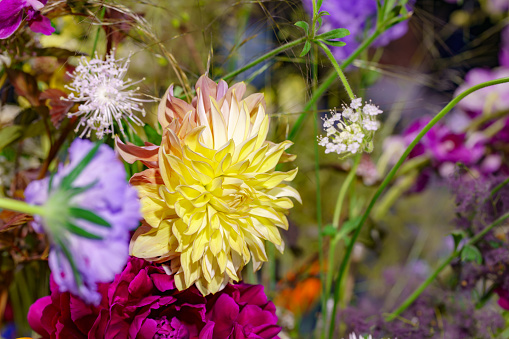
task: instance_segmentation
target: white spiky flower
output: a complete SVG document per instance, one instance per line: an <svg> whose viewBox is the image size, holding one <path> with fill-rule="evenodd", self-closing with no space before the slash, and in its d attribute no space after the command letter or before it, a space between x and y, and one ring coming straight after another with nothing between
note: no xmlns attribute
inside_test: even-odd
<svg viewBox="0 0 509 339"><path fill-rule="evenodd" d="M355 333L351 333L350 335L349 333L349 339L373 339L371 335L369 335L365 337L364 337L361 335L357 336Z"/></svg>
<svg viewBox="0 0 509 339"><path fill-rule="evenodd" d="M139 98L140 94L136 93L139 88L132 88L145 79L134 81L129 78L125 79L130 61L130 57L115 60L114 49L106 56L105 60L100 59L97 54L89 61L83 56L74 72L67 74L74 80L65 87L73 92L65 100L81 103L77 112L69 113L68 117L81 116L76 131L84 127L79 137L90 137L92 130L95 130L96 135L100 140L107 134L114 134L114 129L115 122L119 130L125 136L122 120L125 120L131 128L131 125L127 118L136 124L142 126L142 122L135 112L139 112L144 117L145 111L142 106L142 102L152 101Z"/></svg>
<svg viewBox="0 0 509 339"><path fill-rule="evenodd" d="M378 107L370 103L362 104L362 98L354 98L349 107L343 106L343 111L339 112L335 109L331 111L331 116L323 119L324 123L323 125L327 135L318 137L319 145L326 147L325 153L337 153L343 158L359 152L371 152L373 148L373 139L375 131L379 129L380 123L375 117L383 112Z"/></svg>

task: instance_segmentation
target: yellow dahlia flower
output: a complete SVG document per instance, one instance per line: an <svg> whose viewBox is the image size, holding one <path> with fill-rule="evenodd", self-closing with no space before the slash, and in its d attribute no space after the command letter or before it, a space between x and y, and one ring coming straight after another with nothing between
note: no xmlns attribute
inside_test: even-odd
<svg viewBox="0 0 509 339"><path fill-rule="evenodd" d="M242 100L246 88L244 83L239 83L228 89L227 83L221 80L218 84L203 75L196 84L196 95L191 104L174 97L172 87L168 89L159 107L158 118L164 130L161 147L147 143L143 148L117 141L118 152L130 163L140 160L150 168L134 175L130 182L138 189L146 224L138 229L131 242L131 255L153 261L162 262L170 259L177 287L181 290L195 284L204 295L220 291L228 282L241 280L241 269L252 259L256 271L267 258L264 241L271 241L281 252L284 247L278 228L288 229L287 210L294 206L290 198L300 199L298 192L285 183L296 177L297 169L286 172L275 171L275 166L280 162L294 159L284 151L292 144L289 140L277 145L265 140L269 129L269 118L265 113L264 94L254 94Z"/></svg>

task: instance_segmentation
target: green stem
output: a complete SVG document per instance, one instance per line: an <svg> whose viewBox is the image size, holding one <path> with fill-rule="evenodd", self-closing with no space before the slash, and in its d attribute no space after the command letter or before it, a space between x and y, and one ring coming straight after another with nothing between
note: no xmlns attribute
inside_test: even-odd
<svg viewBox="0 0 509 339"><path fill-rule="evenodd" d="M325 297L326 295L325 267L323 251L322 217L321 202L320 175L320 162L319 157L320 153L320 149L317 138L315 138L314 145L314 153L315 159L314 163L315 167L316 193L316 212L318 228L318 242L319 248L318 252L319 256L320 272L320 278L322 290L321 297L322 318L327 320L327 306L326 308L327 301ZM318 51L316 46L314 46L312 54L313 59L312 76L312 83L314 89L317 85L317 76L318 72L316 63ZM318 117L315 115L314 122L314 135L318 135L319 131L318 122ZM314 111L317 112L317 107L314 107Z"/></svg>
<svg viewBox="0 0 509 339"><path fill-rule="evenodd" d="M347 192L355 177L357 169L359 165L362 155L362 153L358 153L355 157L353 166L350 170L343 184L340 189L335 207L332 224L337 230L339 227L340 217L345 196Z"/></svg>
<svg viewBox="0 0 509 339"><path fill-rule="evenodd" d="M329 59L337 73L344 86L347 93L350 99L351 100L355 99L355 96L348 82L344 73L339 65L336 60L334 56L328 47L323 43L319 41L315 41L323 50Z"/></svg>
<svg viewBox="0 0 509 339"><path fill-rule="evenodd" d="M8 198L0 198L0 209L6 209L22 213L33 215L44 215L44 208L40 206L32 205L22 201Z"/></svg>
<svg viewBox="0 0 509 339"><path fill-rule="evenodd" d="M101 27L100 25L97 29L96 33L92 50L91 57L93 58L96 51L97 46L99 38ZM106 7L102 7L99 17L99 18L101 21L104 17Z"/></svg>
<svg viewBox="0 0 509 339"><path fill-rule="evenodd" d="M468 95L480 89L494 85L505 83L509 82L509 77L485 82L472 87L461 93L446 105L420 132L413 141L412 141L398 161L387 175L375 193L362 217L358 226L356 229L348 246L346 252L339 269L338 281L341 281L346 271L346 267L356 241L361 231L362 227L367 219L376 202L382 193L391 181L400 167L413 149L428 131L439 121L461 100ZM340 297L340 293L339 284L336 284L333 309L331 319L335 318L337 311L337 304ZM331 339L334 331L334 322L332 322L329 331L329 336Z"/></svg>
<svg viewBox="0 0 509 339"><path fill-rule="evenodd" d="M490 199L491 198L506 185L509 184L509 178L506 178L505 180L495 187L492 191L490 195Z"/></svg>
<svg viewBox="0 0 509 339"><path fill-rule="evenodd" d="M310 110L317 102L325 92L332 84L336 79L336 72L332 71L321 84L313 93L310 99L306 104L303 110L306 112ZM342 71L347 67L367 48L368 48L381 33L379 30L375 30L371 36L367 39L344 61L339 66ZM294 141L296 136L302 127L308 115L307 113L302 113L298 118L291 130L289 134L288 139Z"/></svg>
<svg viewBox="0 0 509 339"><path fill-rule="evenodd" d="M397 317L410 306L427 287L439 274L445 267L447 267L459 254L460 256L461 250L455 249L435 270L405 301L392 313L387 316L386 321L388 322L393 320ZM467 242L465 246L473 245L483 238L485 235L495 227L503 223L507 219L509 218L509 213L506 213L473 237Z"/></svg>
<svg viewBox="0 0 509 339"><path fill-rule="evenodd" d="M304 42L308 37L302 37L298 39L283 45L263 55L257 59L250 63L239 69L229 73L221 78L226 81L247 70L268 59L286 50L296 46Z"/></svg>

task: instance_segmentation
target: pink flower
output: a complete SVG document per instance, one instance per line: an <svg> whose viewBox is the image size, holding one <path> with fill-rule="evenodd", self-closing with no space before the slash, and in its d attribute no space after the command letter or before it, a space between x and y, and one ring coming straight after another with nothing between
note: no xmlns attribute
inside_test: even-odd
<svg viewBox="0 0 509 339"><path fill-rule="evenodd" d="M31 30L35 32L50 35L56 30L51 25L51 23L49 19L41 15L39 11L45 6L47 0L0 0L0 39L5 39L12 35L19 27L23 18L23 13L26 9L26 16L25 18Z"/></svg>
<svg viewBox="0 0 509 339"><path fill-rule="evenodd" d="M66 292L61 294L55 284L51 281L51 296L43 297L31 306L28 316L29 322L33 329L44 338L92 338L96 339L125 338L150 339L154 338L203 339L269 339L276 338L280 330L275 313L275 306L265 296L262 286L245 284L229 285L221 292L204 298L195 286L182 291L176 289L173 276L167 275L161 267L137 258L131 257L124 271L116 276L115 281L110 284L99 284L98 290L103 296L100 306L88 305Z"/></svg>

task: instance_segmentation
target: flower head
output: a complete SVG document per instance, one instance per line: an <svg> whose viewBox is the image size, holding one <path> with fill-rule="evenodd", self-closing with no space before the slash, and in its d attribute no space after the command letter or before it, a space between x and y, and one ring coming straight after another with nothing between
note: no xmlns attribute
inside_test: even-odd
<svg viewBox="0 0 509 339"><path fill-rule="evenodd" d="M131 256L124 271L117 275L111 284L100 284L99 291L103 295L102 302L96 306L86 304L68 293L61 293L52 281L51 286L51 295L41 298L31 306L28 317L31 327L44 338L56 337L89 338L169 338L188 339L192 338L213 339L246 338L275 339L280 330L273 303L267 300L262 286L245 284L229 285L221 292L213 296L203 297L195 287L179 292L175 287L174 277L166 274L163 268Z"/></svg>
<svg viewBox="0 0 509 339"><path fill-rule="evenodd" d="M105 134L114 134L114 123L125 136L122 121L128 118L137 125L143 125L142 121L134 113L138 112L145 117L145 111L142 106L143 102L152 101L139 98L138 88L131 88L143 80L135 81L125 78L130 61L129 57L125 59L115 59L114 55L115 49L104 60L100 59L96 53L95 57L89 61L83 57L73 73L68 75L74 80L66 87L73 92L65 100L81 103L77 112L67 114L71 116L82 116L76 131L84 127L80 137L89 137L94 129L98 138L102 139Z"/></svg>
<svg viewBox="0 0 509 339"><path fill-rule="evenodd" d="M325 153L330 153L334 152L344 157L361 152L371 152L373 148L373 142L374 133L380 126L380 122L376 120L376 115L383 113L378 107L367 103L363 107L362 98L353 99L349 107L343 106L343 111L340 113L335 110L331 110L331 117L324 119L323 125L327 135L318 137L320 145L326 147Z"/></svg>
<svg viewBox="0 0 509 339"><path fill-rule="evenodd" d="M269 117L265 114L263 94L254 94L242 100L246 87L242 82L228 89L226 82L222 81L217 84L203 75L196 84L196 95L191 105L174 97L171 86L159 108L159 120L164 130L161 147L148 144L144 149L116 141L120 153L129 163L139 159L151 168L133 176L131 183L138 188L141 199L143 215L147 224L136 232L131 245L131 253L135 256L157 261L172 259L172 266L175 270L177 287L181 290L195 284L203 294L219 292L230 281L239 281L242 268L253 258L255 270L260 268L262 262L267 260L264 240L272 241L282 252L284 244L277 228L287 229L288 223L285 213L293 206L290 196L300 201L299 193L285 183L296 177L297 169L286 172L274 171L278 162L293 159L284 152L291 144L290 140L277 145L266 141L269 125Z"/></svg>
<svg viewBox="0 0 509 339"><path fill-rule="evenodd" d="M45 212L43 216L34 216L33 228L38 232L47 234L52 245L49 256L49 265L61 292L69 291L85 300L97 304L100 300L100 295L96 290L98 282L112 281L116 274L122 270L128 258L128 244L131 230L137 226L140 218L139 206L136 191L125 182L125 170L121 162L117 159L113 150L106 145L96 146L89 140L76 139L69 149L70 161L66 166L61 166L53 177L31 182L25 191L26 202L43 206Z"/></svg>
<svg viewBox="0 0 509 339"><path fill-rule="evenodd" d="M39 11L45 6L47 0L2 0L0 3L0 39L4 39L9 37L17 30L21 23L23 18L23 12L26 11L26 20L31 30L35 32L50 35L56 30L51 25L51 23L49 19L41 15Z"/></svg>

